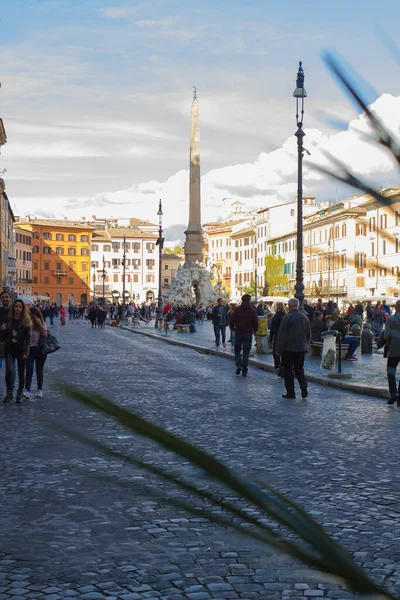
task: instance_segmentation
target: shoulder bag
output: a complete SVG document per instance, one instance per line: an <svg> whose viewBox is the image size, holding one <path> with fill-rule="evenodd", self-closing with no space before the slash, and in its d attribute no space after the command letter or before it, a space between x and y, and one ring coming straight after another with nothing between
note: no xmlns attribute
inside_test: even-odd
<svg viewBox="0 0 400 600"><path fill-rule="evenodd" d="M52 353L55 352L61 348L61 347L56 338L49 332L48 332L46 336L41 340L40 349L40 353L43 355L47 355Z"/></svg>

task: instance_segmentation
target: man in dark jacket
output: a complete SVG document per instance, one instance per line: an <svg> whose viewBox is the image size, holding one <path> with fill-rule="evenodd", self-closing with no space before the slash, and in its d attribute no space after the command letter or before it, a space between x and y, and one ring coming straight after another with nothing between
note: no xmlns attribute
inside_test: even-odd
<svg viewBox="0 0 400 600"><path fill-rule="evenodd" d="M0 308L0 329L3 324L7 324L11 314L11 294L7 291L3 291L0 295L0 300L2 304ZM3 362L4 357L2 355L0 358L0 369ZM14 378L15 380L15 375Z"/></svg>
<svg viewBox="0 0 400 600"><path fill-rule="evenodd" d="M384 334L384 340L391 343L388 345L387 358L387 375L389 387L390 397L387 404L392 405L396 400L399 407L400 405L400 380L396 391L396 371L397 367L400 362L400 300L397 300L395 306L395 314L387 318Z"/></svg>
<svg viewBox="0 0 400 600"><path fill-rule="evenodd" d="M258 319L256 309L250 304L251 296L248 294L243 294L241 305L235 308L232 314L231 321L231 327L235 332L235 355L236 375L240 375L241 371L243 377L247 377L249 355L252 343L252 335L258 331ZM241 356L242 346L243 348L243 360Z"/></svg>
<svg viewBox="0 0 400 600"><path fill-rule="evenodd" d="M301 388L302 399L308 396L307 383L304 372L304 358L310 342L311 334L310 322L308 318L304 313L299 311L299 301L295 298L291 298L288 303L289 313L282 320L277 337L276 348L276 352L282 356L286 394L282 396L285 398L295 398L294 379L294 372Z"/></svg>
<svg viewBox="0 0 400 600"><path fill-rule="evenodd" d="M220 344L220 338L222 337L223 348L226 349L226 328L228 324L228 307L223 304L222 298L218 298L216 307L215 305L212 312L212 321L214 328L215 337L216 343L216 347L219 348Z"/></svg>

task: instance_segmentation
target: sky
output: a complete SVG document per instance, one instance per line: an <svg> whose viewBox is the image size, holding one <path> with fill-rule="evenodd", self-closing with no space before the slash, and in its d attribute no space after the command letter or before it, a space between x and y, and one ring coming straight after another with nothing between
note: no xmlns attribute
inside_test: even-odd
<svg viewBox="0 0 400 600"><path fill-rule="evenodd" d="M245 0L202 0L196 3L180 0L53 0L0 0L1 35L0 56L0 109L9 142L1 149L0 170L16 215L80 218L133 216L157 222L158 198L163 200L164 223L168 240L181 240L188 216L190 107L195 84L200 108L202 191L202 222L226 217L230 201L240 200L251 209L296 199L296 126L293 93L299 59L303 61L307 96L304 121L305 145L312 155L305 157L304 194L317 196L317 201L338 201L354 193L313 171L310 163L324 163L322 150L328 150L378 187L400 183L397 169L389 157L360 138L358 131L367 131L365 120L333 80L321 57L326 50L338 55L361 82L361 88L377 114L397 136L400 125L399 63L387 40L396 43L400 9L399 0L322 2L318 0Z"/></svg>

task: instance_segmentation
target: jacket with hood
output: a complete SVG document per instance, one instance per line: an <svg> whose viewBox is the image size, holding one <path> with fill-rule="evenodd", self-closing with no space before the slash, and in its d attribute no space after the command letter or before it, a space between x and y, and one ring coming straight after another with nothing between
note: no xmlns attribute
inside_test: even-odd
<svg viewBox="0 0 400 600"><path fill-rule="evenodd" d="M233 330L237 332L256 333L258 329L258 318L256 310L250 303L246 302L242 302L242 304L235 308L231 316L231 326Z"/></svg>

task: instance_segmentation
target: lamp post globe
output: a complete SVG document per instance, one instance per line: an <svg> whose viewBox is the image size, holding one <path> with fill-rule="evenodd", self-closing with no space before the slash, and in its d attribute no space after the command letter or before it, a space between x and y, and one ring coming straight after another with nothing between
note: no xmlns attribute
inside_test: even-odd
<svg viewBox="0 0 400 600"><path fill-rule="evenodd" d="M303 130L304 108L305 99L307 94L304 84L305 78L301 60L300 60L297 74L296 85L293 95L296 101L296 116L297 130L294 135L296 136L297 140L298 166L297 189L297 238L296 249L297 253L296 262L296 274L295 293L294 295L299 301L301 311L304 305L304 281L303 258L303 162L304 148L303 141L305 134Z"/></svg>

